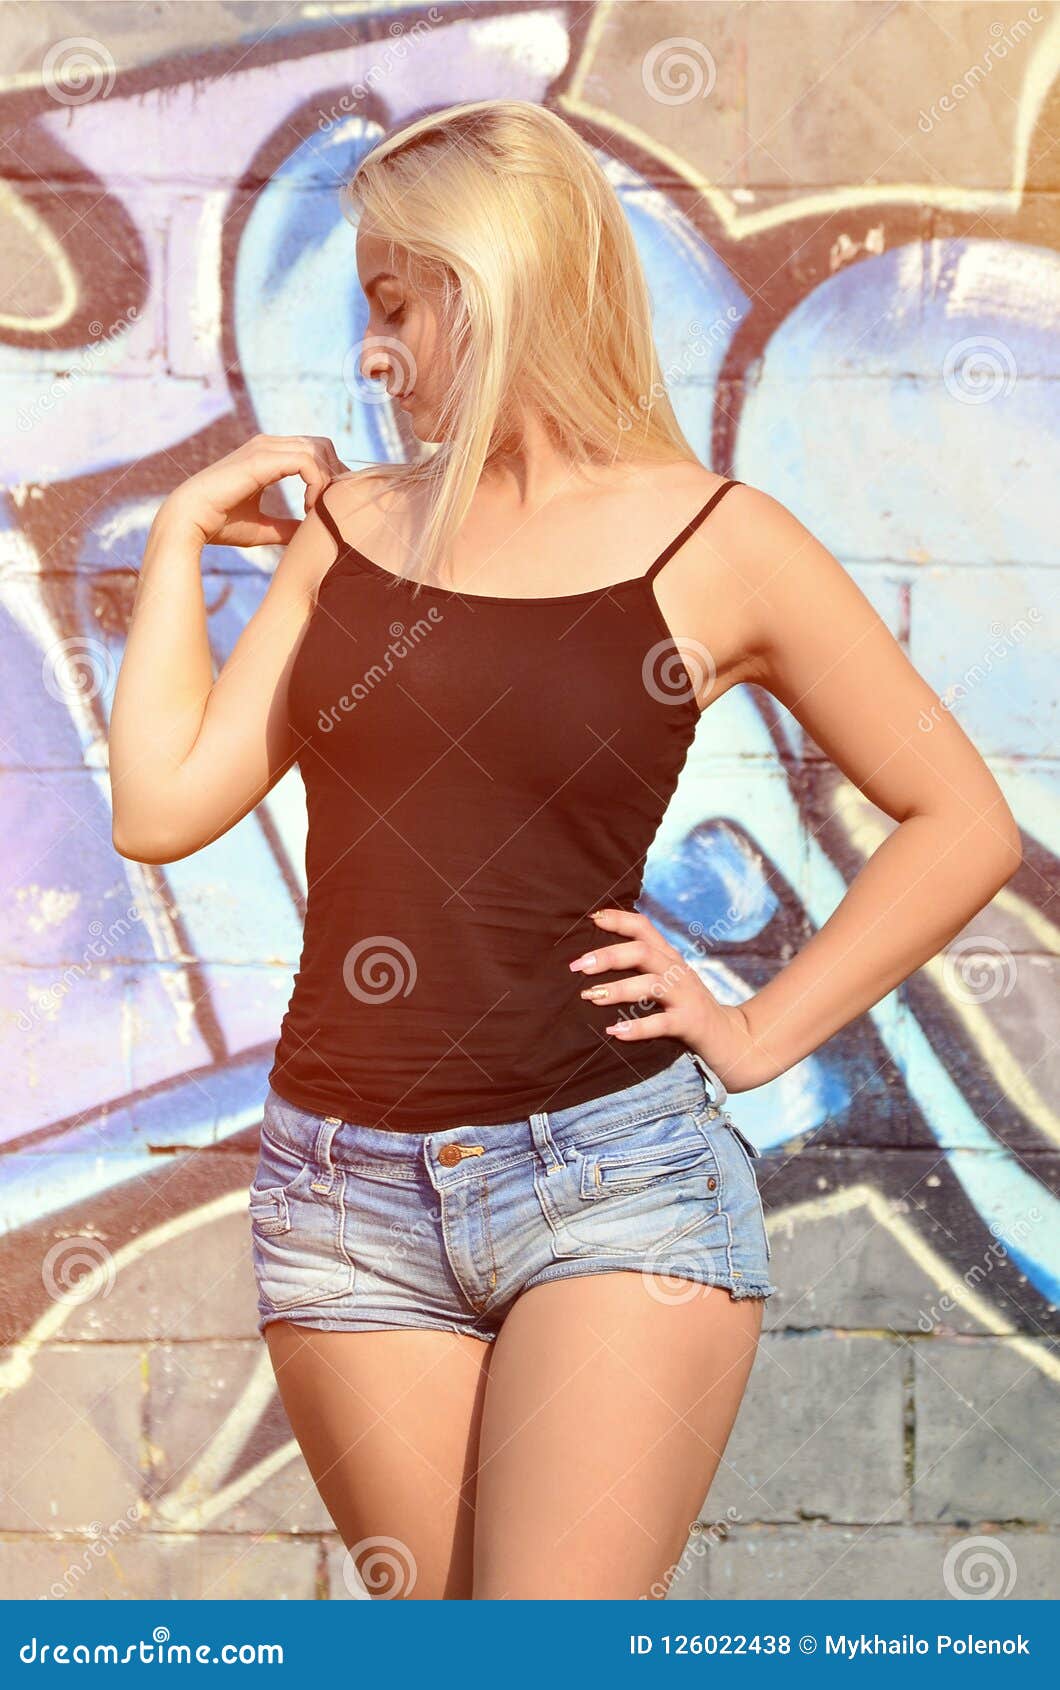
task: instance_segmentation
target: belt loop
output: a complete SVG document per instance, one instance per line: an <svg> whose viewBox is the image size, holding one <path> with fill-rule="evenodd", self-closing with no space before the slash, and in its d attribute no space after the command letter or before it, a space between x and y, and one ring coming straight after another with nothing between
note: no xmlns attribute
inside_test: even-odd
<svg viewBox="0 0 1060 1690"><path fill-rule="evenodd" d="M709 1083L712 1091L712 1096L711 1100L716 1108L720 1109L724 1104L728 1096L727 1089L721 1079L698 1052L690 1049L689 1053L695 1063Z"/></svg>
<svg viewBox="0 0 1060 1690"><path fill-rule="evenodd" d="M551 1133L548 1114L543 1111L532 1114L529 1118L530 1129L534 1144L543 1162L548 1173L565 1167L565 1162L556 1145Z"/></svg>
<svg viewBox="0 0 1060 1690"><path fill-rule="evenodd" d="M316 1168L323 1170L323 1174L312 1181L312 1190L326 1195L330 1193L334 1180L335 1171L331 1154L334 1136L343 1123L339 1117L323 1117L317 1133L313 1153L313 1160Z"/></svg>

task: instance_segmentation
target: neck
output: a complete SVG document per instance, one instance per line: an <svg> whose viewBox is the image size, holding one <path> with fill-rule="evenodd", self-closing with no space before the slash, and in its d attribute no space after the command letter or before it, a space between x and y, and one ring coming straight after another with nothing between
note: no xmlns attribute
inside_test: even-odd
<svg viewBox="0 0 1060 1690"><path fill-rule="evenodd" d="M516 445L493 455L484 469L480 485L501 503L509 503L524 516L551 503L557 497L580 489L591 483L593 466L575 463L558 451L542 419L534 412L524 417L520 439Z"/></svg>

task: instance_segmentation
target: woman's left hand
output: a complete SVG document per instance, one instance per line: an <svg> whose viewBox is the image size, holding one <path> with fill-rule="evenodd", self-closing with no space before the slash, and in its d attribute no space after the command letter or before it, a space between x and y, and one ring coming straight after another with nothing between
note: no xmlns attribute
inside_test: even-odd
<svg viewBox="0 0 1060 1690"><path fill-rule="evenodd" d="M741 1006L720 1005L695 971L644 914L635 911L606 907L591 914L598 927L624 935L623 942L606 945L572 960L570 970L592 975L633 967L639 972L619 981L591 985L581 991L581 997L609 1006L653 1000L660 1005L658 1013L625 1016L608 1025L604 1031L623 1042L664 1036L681 1039L708 1063L732 1092L759 1082L740 1077L748 1072L753 1037Z"/></svg>

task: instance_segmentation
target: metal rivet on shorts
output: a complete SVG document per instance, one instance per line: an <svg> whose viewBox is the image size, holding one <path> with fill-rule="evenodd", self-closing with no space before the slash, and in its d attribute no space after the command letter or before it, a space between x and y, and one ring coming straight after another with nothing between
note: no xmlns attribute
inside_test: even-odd
<svg viewBox="0 0 1060 1690"><path fill-rule="evenodd" d="M717 1180L713 1175L707 1179L707 1186L708 1190L713 1191L717 1188Z"/></svg>
<svg viewBox="0 0 1060 1690"><path fill-rule="evenodd" d="M443 1145L438 1153L438 1159L445 1166L453 1166L460 1162L465 1156L472 1156L484 1154L485 1146L476 1144L459 1144L454 1143Z"/></svg>

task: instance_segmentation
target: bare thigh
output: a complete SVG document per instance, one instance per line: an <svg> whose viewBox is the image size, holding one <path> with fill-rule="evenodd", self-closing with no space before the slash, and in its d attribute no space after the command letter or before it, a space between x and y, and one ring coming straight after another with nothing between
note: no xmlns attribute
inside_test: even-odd
<svg viewBox="0 0 1060 1690"><path fill-rule="evenodd" d="M264 1329L283 1406L317 1488L370 1596L416 1600L471 1597L475 1465L490 1344L469 1336L426 1329L344 1333L320 1331L289 1322L273 1320Z"/></svg>
<svg viewBox="0 0 1060 1690"><path fill-rule="evenodd" d="M624 1270L569 1278L533 1288L514 1304L493 1347L481 1430L477 1494L473 1594L476 1599L615 1599L663 1595L707 1496L731 1430L755 1355L762 1317L761 1299L732 1299L726 1291Z"/></svg>

